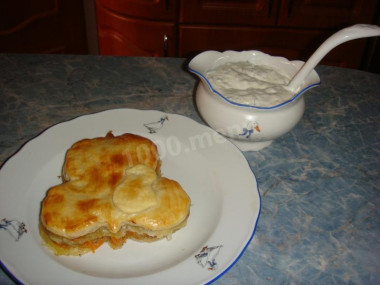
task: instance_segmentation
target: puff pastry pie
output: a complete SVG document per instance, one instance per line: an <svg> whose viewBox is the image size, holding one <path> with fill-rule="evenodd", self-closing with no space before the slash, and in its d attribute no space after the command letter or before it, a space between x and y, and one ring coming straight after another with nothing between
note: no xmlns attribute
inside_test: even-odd
<svg viewBox="0 0 380 285"><path fill-rule="evenodd" d="M88 252L93 252L105 242L115 249L120 248L127 239L151 242L165 237L170 238L173 232L185 226L189 215L190 199L178 182L160 176L160 160L156 145L148 139L134 134L124 134L118 137L109 132L105 137L86 139L77 142L67 151L62 172L63 183L50 188L42 202L40 217L40 233L47 246L57 255L81 255Z"/></svg>

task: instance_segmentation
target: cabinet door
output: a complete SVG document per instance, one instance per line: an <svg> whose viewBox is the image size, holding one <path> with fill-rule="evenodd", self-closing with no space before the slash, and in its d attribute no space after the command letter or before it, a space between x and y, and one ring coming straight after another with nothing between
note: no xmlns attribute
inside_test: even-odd
<svg viewBox="0 0 380 285"><path fill-rule="evenodd" d="M110 10L114 11L123 15L135 17L148 19L163 20L176 20L177 16L178 4L178 0L96 0L98 5L100 5Z"/></svg>
<svg viewBox="0 0 380 285"><path fill-rule="evenodd" d="M239 25L252 25L256 24L263 25L275 25L275 12L277 8L277 1L271 0L270 1L264 0L181 0L180 7L180 22L193 24L197 23L210 24Z"/></svg>
<svg viewBox="0 0 380 285"><path fill-rule="evenodd" d="M96 11L97 15L98 36L99 48L99 53L103 55L143 56L176 56L176 27L175 23L144 20L123 16L108 9L97 3Z"/></svg>
<svg viewBox="0 0 380 285"><path fill-rule="evenodd" d="M314 0L285 0L281 2L278 24L280 26L311 28L323 28L336 29L358 23L372 23L373 18L379 1L377 0Z"/></svg>
<svg viewBox="0 0 380 285"><path fill-rule="evenodd" d="M179 28L179 56L186 57L192 57L201 52L207 50L217 50L221 51L228 50L258 50L272 55L285 57L291 60L307 60L318 46L329 36L329 32L318 30L280 29L272 28L226 27L220 26L216 27L206 26L185 26ZM361 61L361 53L366 42L362 40L357 40L350 43L343 44L331 51L322 61L323 64L340 66L345 67L358 68Z"/></svg>
<svg viewBox="0 0 380 285"><path fill-rule="evenodd" d="M0 0L0 52L27 53L62 53L83 54L87 54L87 47L83 6L82 2L75 0Z"/></svg>

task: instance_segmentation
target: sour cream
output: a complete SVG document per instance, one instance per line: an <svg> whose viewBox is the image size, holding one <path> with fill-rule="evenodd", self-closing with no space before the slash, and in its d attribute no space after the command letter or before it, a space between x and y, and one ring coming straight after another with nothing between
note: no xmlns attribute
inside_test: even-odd
<svg viewBox="0 0 380 285"><path fill-rule="evenodd" d="M289 83L291 78L287 75L269 66L261 65L255 65L249 62L228 62L230 63L223 64L209 71L206 75L207 78L215 90L229 100L236 103L264 107L271 107L282 103L292 98L295 95L284 87Z"/></svg>

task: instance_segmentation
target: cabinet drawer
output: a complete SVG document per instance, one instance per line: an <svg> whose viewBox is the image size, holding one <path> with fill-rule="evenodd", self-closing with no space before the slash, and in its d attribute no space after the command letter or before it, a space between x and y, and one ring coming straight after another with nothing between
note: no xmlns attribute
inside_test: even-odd
<svg viewBox="0 0 380 285"><path fill-rule="evenodd" d="M176 0L116 0L96 0L98 6L100 5L107 9L118 13L123 15L135 17L139 18L159 20L175 21L177 19L178 5L178 1Z"/></svg>
<svg viewBox="0 0 380 285"><path fill-rule="evenodd" d="M98 4L96 8L99 49L100 54L105 55L141 56L176 56L176 27L175 23L143 20L122 16Z"/></svg>
<svg viewBox="0 0 380 285"><path fill-rule="evenodd" d="M283 0L281 4L278 22L279 26L311 28L324 28L336 30L347 26L359 23L371 23L373 19L378 3L378 0L333 0L301 0L297 1L291 0Z"/></svg>
<svg viewBox="0 0 380 285"><path fill-rule="evenodd" d="M277 1L271 0L272 1L260 0L210 0L181 0L180 7L180 23L199 24L212 24L235 25L253 25L257 24L262 25L274 25L276 20L275 12L277 9Z"/></svg>
<svg viewBox="0 0 380 285"><path fill-rule="evenodd" d="M330 34L326 31L312 30L286 29L262 28L238 27L240 28L218 26L220 27L200 26L183 26L179 28L179 56L186 57L192 57L201 52L207 50L258 50L272 55L283 56L291 60L307 60L311 55ZM323 64L340 66L345 67L358 68L361 61L361 56L365 47L366 39L359 39L339 46L329 53L322 62Z"/></svg>

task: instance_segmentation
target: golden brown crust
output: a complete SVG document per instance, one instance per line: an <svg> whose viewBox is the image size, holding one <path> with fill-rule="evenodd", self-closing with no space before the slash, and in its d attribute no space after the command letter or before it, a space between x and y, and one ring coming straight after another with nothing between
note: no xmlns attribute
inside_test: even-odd
<svg viewBox="0 0 380 285"><path fill-rule="evenodd" d="M154 181L153 187L157 193L157 198L159 202L159 207L154 207L142 213L138 213L131 219L136 225L140 225L146 229L153 231L167 229L178 224L187 218L189 212L190 200L185 191L183 190L178 182L165 178L161 178Z"/></svg>
<svg viewBox="0 0 380 285"><path fill-rule="evenodd" d="M78 181L81 185L90 182L93 184L108 184L113 188L119 181L123 177L125 169L138 164L144 164L158 171L160 165L158 151L156 145L148 139L132 134L124 134L120 136L113 136L110 132L104 137L89 139L84 139L75 143L67 152L63 169L63 176L65 181Z"/></svg>
<svg viewBox="0 0 380 285"><path fill-rule="evenodd" d="M137 236L147 240L161 238L184 226L189 213L190 199L186 193L178 183L160 176L160 162L157 147L148 139L132 134L126 134L116 137L108 133L106 137L80 140L67 151L63 171L63 183L49 189L45 198L42 203L40 218L41 226L44 230L44 237L55 238L55 245L59 239L63 248L72 240L89 240L94 244L99 245L101 240L110 242L101 236L92 234L102 229L102 233L119 240ZM74 252L83 252L79 250L70 249ZM86 248L86 244L79 247ZM53 248L59 245L49 246Z"/></svg>

